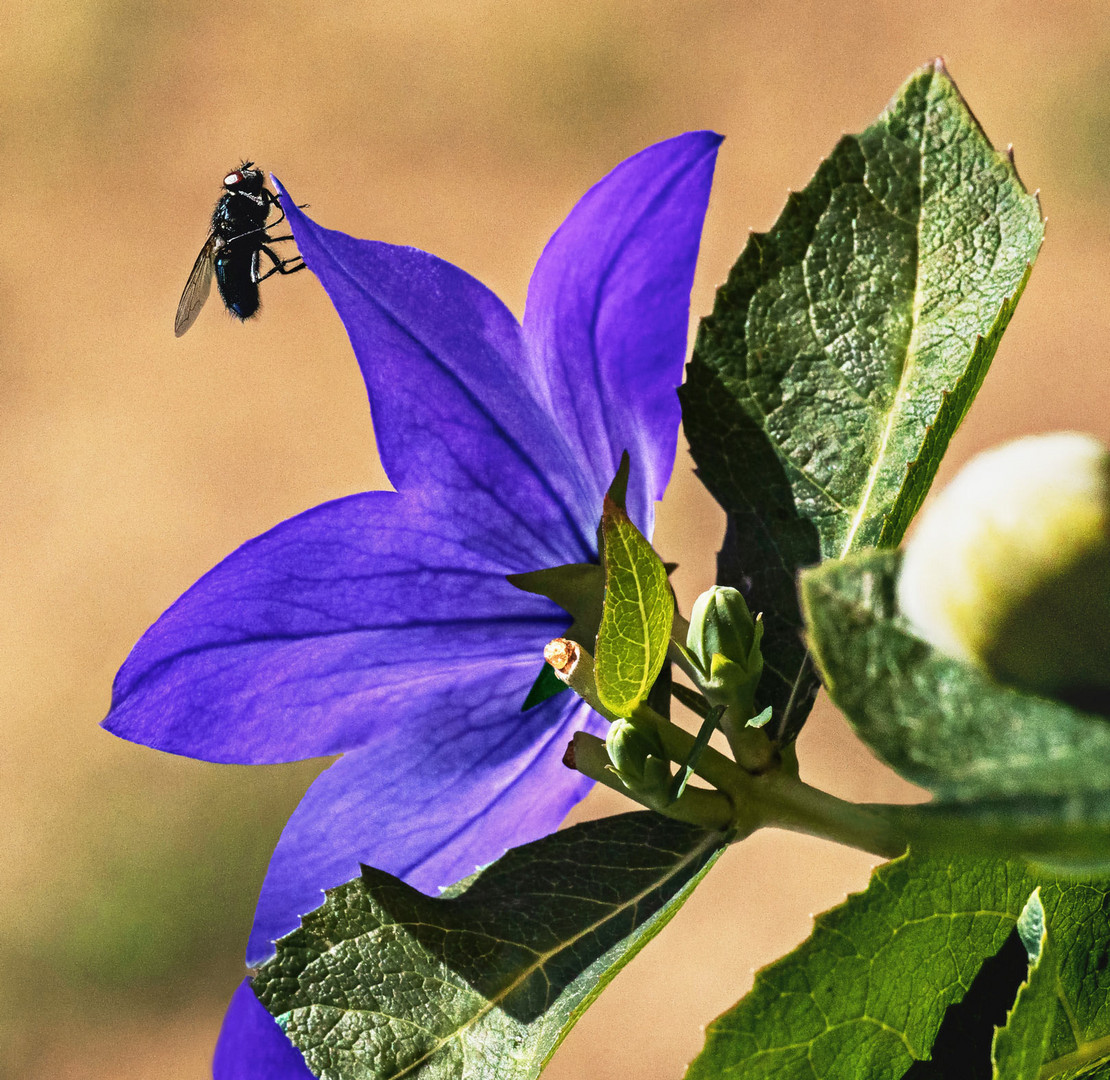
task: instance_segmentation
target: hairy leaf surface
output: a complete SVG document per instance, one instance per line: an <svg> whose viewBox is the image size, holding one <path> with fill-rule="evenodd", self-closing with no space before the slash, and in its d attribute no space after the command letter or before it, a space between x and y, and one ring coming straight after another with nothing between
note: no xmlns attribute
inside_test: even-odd
<svg viewBox="0 0 1110 1080"><path fill-rule="evenodd" d="M754 611L765 611L765 670L758 703L775 707L772 732L787 740L801 727L818 684L801 643L794 579L798 568L869 546L897 544L928 490L944 450L976 394L1024 286L1044 233L1038 202L1023 186L1008 155L996 152L939 61L917 72L866 132L844 137L804 190L793 194L771 232L753 235L701 326L682 396L685 430L703 482L729 515L717 579L744 590Z"/></svg>
<svg viewBox="0 0 1110 1080"><path fill-rule="evenodd" d="M304 918L302 928L278 942L276 955L253 980L258 995L305 1057L312 1072L326 1080L391 1080L402 1077L470 1079L535 1077L574 1022L622 966L668 922L721 851L725 839L651 813L636 813L585 823L514 850L439 898L429 898L383 872L365 868L361 878L329 892L324 906Z"/></svg>

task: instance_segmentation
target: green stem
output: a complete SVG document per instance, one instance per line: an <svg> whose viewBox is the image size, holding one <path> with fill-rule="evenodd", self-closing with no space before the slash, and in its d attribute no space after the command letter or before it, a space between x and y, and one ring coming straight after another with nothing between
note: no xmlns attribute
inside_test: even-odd
<svg viewBox="0 0 1110 1080"><path fill-rule="evenodd" d="M696 738L678 727L646 705L641 705L630 720L643 730L657 734L661 748L671 761L682 762L688 760ZM568 643L573 645L574 661L564 670L556 669L559 678L565 682L596 711L611 723L621 719L607 709L598 697L594 675L593 656L576 643ZM706 748L700 757L695 773L719 789L724 790L724 782L737 772L736 766L726 756L711 748Z"/></svg>
<svg viewBox="0 0 1110 1080"><path fill-rule="evenodd" d="M676 762L686 762L695 744L695 736L680 728L650 709L642 707L636 710L633 720L636 724L654 731L666 756ZM711 747L707 747L701 752L693 772L727 794L737 793L737 781L747 778L728 757Z"/></svg>
<svg viewBox="0 0 1110 1080"><path fill-rule="evenodd" d="M899 856L908 845L904 836L881 816L857 804L847 802L802 782L793 770L777 767L755 776L712 747L703 748L693 772L718 790L711 792L689 787L674 804L654 805L628 789L608 768L610 763L604 741L578 732L572 744L577 752L582 739L583 766L573 765L590 777L659 812L711 828L719 828L724 804L729 804L729 822L741 838L760 827L776 827L809 834L888 858ZM640 705L630 722L656 736L663 754L673 762L687 762L695 745L695 737L648 707ZM607 719L617 719L600 705L594 684L592 657L580 648L578 663L561 677Z"/></svg>
<svg viewBox="0 0 1110 1080"><path fill-rule="evenodd" d="M731 801L722 793L688 786L677 800L670 802L667 792L653 793L635 792L626 786L612 770L607 749L604 741L585 732L576 732L571 743L573 766L577 771L641 804L666 816L705 828L722 831L732 827L735 815Z"/></svg>
<svg viewBox="0 0 1110 1080"><path fill-rule="evenodd" d="M735 760L744 770L754 775L763 775L778 766L780 752L761 729L747 727L747 721L755 715L754 704L745 703L744 705L731 705L725 712L720 724L731 749Z"/></svg>
<svg viewBox="0 0 1110 1080"><path fill-rule="evenodd" d="M735 809L737 826L741 838L759 827L777 827L813 835L888 858L902 854L908 845L905 837L883 817L857 804L846 801L806 784L791 772L778 769L759 776L751 775L712 747L706 747L698 760L695 773L730 798ZM664 751L671 760L681 762L687 760L695 738L647 709L637 714L637 722L651 723L658 735Z"/></svg>
<svg viewBox="0 0 1110 1080"><path fill-rule="evenodd" d="M881 816L857 804L843 800L814 787L787 773L777 771L752 780L764 825L812 835L887 858L894 858L904 853L908 842L903 834Z"/></svg>

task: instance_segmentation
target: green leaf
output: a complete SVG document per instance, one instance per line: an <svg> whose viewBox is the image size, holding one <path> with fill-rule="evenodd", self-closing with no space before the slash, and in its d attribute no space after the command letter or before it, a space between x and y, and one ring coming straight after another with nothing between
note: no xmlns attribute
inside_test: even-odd
<svg viewBox="0 0 1110 1080"><path fill-rule="evenodd" d="M535 1077L568 1031L610 980L671 918L719 854L726 839L650 813L636 813L585 823L514 850L441 898L431 899L384 873L366 867L361 878L329 891L324 906L302 919L302 928L278 942L276 955L254 978L255 990L318 1077L334 1080L389 1080L403 1076L461 1080Z"/></svg>
<svg viewBox="0 0 1110 1080"><path fill-rule="evenodd" d="M1106 1078L1110 1073L1110 910L1110 883L1104 880L1082 884L1060 883L1040 888L1045 920L1045 939L1039 960L1019 996L1006 1028L1000 1031L995 1044L996 1080L1024 1080L1028 1077ZM1039 1071L1033 1071L1042 1038L1045 1045Z"/></svg>
<svg viewBox="0 0 1110 1080"><path fill-rule="evenodd" d="M674 614L674 600L665 565L628 517L623 507L608 494L604 502L600 531L605 587L604 602L594 656L598 695L607 709L619 716L630 717L648 698L665 661Z"/></svg>
<svg viewBox="0 0 1110 1080"><path fill-rule="evenodd" d="M877 551L825 563L802 574L800 592L808 629L808 641L830 695L863 740L898 773L935 793L935 802L924 806L883 807L883 811L915 844L1028 855L1097 865L1110 863L1110 722L1055 702L997 684L977 668L940 653L913 635L896 610L896 585L901 553Z"/></svg>
<svg viewBox="0 0 1110 1080"><path fill-rule="evenodd" d="M1048 794L1060 795L1110 789L1110 721L1080 712L1066 705L995 683L984 671L939 652L915 636L899 614L895 595L901 552L873 551L817 566L801 575L800 592L806 619L809 644L830 695L868 745L900 774L946 798Z"/></svg>
<svg viewBox="0 0 1110 1080"><path fill-rule="evenodd" d="M681 797L689 780L692 775L714 732L718 729L720 720L725 711L725 706L716 706L711 708L701 724L687 758L674 777L670 794L671 801L675 802Z"/></svg>
<svg viewBox="0 0 1110 1080"><path fill-rule="evenodd" d="M575 641L588 650L592 650L601 620L605 584L601 565L588 563L575 563L524 573L507 575L508 582L522 591L545 596L564 608L574 622L563 635Z"/></svg>
<svg viewBox="0 0 1110 1080"><path fill-rule="evenodd" d="M947 1080L977 1077L990 1080L990 1061L992 1045L996 1029L1005 1023L1016 996L1029 971L1029 958L1018 931L1014 929L997 953L985 960L962 998L948 1007L926 1060L916 1062L904 1075L903 1080Z"/></svg>
<svg viewBox="0 0 1110 1080"><path fill-rule="evenodd" d="M937 1070L914 1065L930 1059L943 1027L977 987L985 1000L1003 993L1013 1003L1015 988L1011 973L991 966L1000 951L1015 944L1022 963L1024 950L1012 934L1038 885L1048 942L994 1044L1000 1080L1056 1076L1077 1065L1087 1068L1110 1052L1109 975L1105 958L1110 954L1110 886L1105 882L1079 884L1031 874L1016 863L909 855L876 870L869 888L816 920L813 936L793 953L758 973L752 992L708 1027L705 1048L689 1069L687 1080L773 1077L777 1080L827 1080L937 1076ZM965 1040L966 1057L943 1076L992 1077L990 1014L966 1015ZM1015 1071L1034 1060L1048 1013L1042 1072ZM1056 974L1051 985L1042 970ZM1048 991L1050 1006L1038 996Z"/></svg>
<svg viewBox="0 0 1110 1080"><path fill-rule="evenodd" d="M1018 923L1018 929L1029 950L1030 963L1027 979L1020 988L1006 1024L998 1029L994 1039L992 1055L993 1067L992 1080L1038 1080L1047 1050L1058 1006L1057 991L1058 969L1055 953L1055 941L1049 943L1044 923L1044 913L1038 890L1034 891Z"/></svg>
<svg viewBox="0 0 1110 1080"><path fill-rule="evenodd" d="M939 799L921 806L875 805L870 808L880 813L918 848L1022 856L1042 866L1073 875L1110 872L1110 797L1105 789L1090 792L1057 796L1040 793L993 798Z"/></svg>
<svg viewBox="0 0 1110 1080"><path fill-rule="evenodd" d="M1021 921L1039 915L1040 926L1018 928L1036 933L1036 951L1031 953L1028 978L1020 990L1006 1024L994 1036L992 1080L1047 1080L1052 1077L1104 1078L1110 1074L1110 1014L1107 997L1110 990L1110 931L1107 918L1110 911L1110 883L1105 880L1088 884L1058 883L1044 887L1044 904L1039 889L1033 893Z"/></svg>
<svg viewBox="0 0 1110 1080"><path fill-rule="evenodd" d="M701 479L728 514L728 528L718 567L718 581L744 589L752 610L765 613L765 673L757 701L775 706L774 733L788 740L800 729L818 684L802 647L794 580L798 568L871 545L896 545L927 491L949 440L971 404L1019 298L1044 235L1037 199L1026 192L1008 156L995 151L939 61L913 75L876 122L860 135L845 136L802 193L794 193L770 233L753 234L701 327L682 393L684 425Z"/></svg>

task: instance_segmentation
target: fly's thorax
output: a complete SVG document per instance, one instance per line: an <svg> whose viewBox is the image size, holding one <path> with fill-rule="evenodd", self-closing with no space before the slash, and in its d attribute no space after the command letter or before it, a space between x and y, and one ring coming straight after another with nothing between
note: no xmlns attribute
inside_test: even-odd
<svg viewBox="0 0 1110 1080"><path fill-rule="evenodd" d="M262 196L236 190L226 192L218 201L212 217L212 230L226 241L233 240L242 235L256 232L264 227L270 211L269 201Z"/></svg>
<svg viewBox="0 0 1110 1080"><path fill-rule="evenodd" d="M280 211L280 199L266 186L264 173L252 167L253 163L244 161L240 167L223 176L223 191L212 214L209 234L195 262L182 294L175 317L175 335L181 337L194 322L208 295L214 277L227 310L240 319L248 318L257 312L259 305L258 282L276 272L286 276L305 267L300 256L280 257L271 246L292 240L292 235L271 236L267 229L267 222L275 208ZM259 261L264 254L268 260L268 270L263 274ZM284 214L278 213L274 224L284 219Z"/></svg>

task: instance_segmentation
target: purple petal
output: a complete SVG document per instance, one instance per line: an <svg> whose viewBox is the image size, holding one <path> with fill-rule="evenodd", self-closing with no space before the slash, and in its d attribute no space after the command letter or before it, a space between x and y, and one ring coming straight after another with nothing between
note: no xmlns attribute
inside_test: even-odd
<svg viewBox="0 0 1110 1080"><path fill-rule="evenodd" d="M302 256L324 286L346 328L367 387L382 465L397 491L422 487L448 492L457 511L478 519L507 505L515 506L562 550L567 561L589 557L601 504L577 459L569 451L556 422L535 400L522 375L525 362L520 327L510 312L484 285L454 266L420 250L361 240L318 226L297 209L290 195L282 200Z"/></svg>
<svg viewBox="0 0 1110 1080"><path fill-rule="evenodd" d="M584 196L546 247L531 279L523 326L531 356L530 376L534 393L558 419L573 451L588 463L595 486L586 502L596 502L612 480L624 449L633 457L628 509L633 519L650 534L654 500L661 499L674 464L680 410L677 394L686 353L690 293L720 135L695 131L648 148L619 165Z"/></svg>
<svg viewBox="0 0 1110 1080"><path fill-rule="evenodd" d="M491 684L488 698L461 703L406 730L394 727L388 737L342 758L317 778L284 829L263 886L247 953L248 964L262 963L273 951L272 942L299 926L298 916L323 904L322 891L357 877L360 863L373 865L432 895L501 855L506 850L552 832L592 783L561 763L566 745L575 730L599 730L605 723L578 700L563 695L521 714L519 688L508 696Z"/></svg>
<svg viewBox="0 0 1110 1080"><path fill-rule="evenodd" d="M199 581L164 614L138 643L116 678L107 729L121 737L171 752L214 761L264 764L333 754L364 745L387 731L405 730L494 695L508 713L517 712L542 662L542 646L566 627L568 617L553 603L509 586L505 573L566 560L519 524L523 539L460 515L447 503L377 491L341 499L292 518L240 548Z"/></svg>
<svg viewBox="0 0 1110 1080"><path fill-rule="evenodd" d="M236 990L229 1005L215 1048L212 1070L214 1080L315 1080L299 1050L293 1046L272 1016L258 1000L248 980L244 980Z"/></svg>

